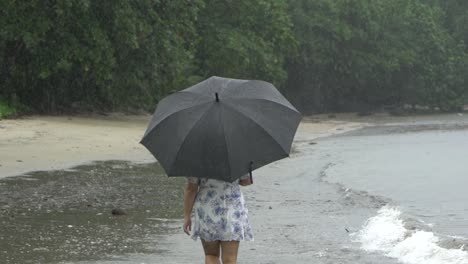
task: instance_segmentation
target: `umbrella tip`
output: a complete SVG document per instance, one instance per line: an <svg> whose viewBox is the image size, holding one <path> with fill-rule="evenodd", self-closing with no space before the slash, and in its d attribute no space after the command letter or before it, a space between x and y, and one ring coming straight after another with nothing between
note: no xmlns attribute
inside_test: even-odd
<svg viewBox="0 0 468 264"><path fill-rule="evenodd" d="M219 101L218 93L215 93L216 101L216 102L220 102Z"/></svg>

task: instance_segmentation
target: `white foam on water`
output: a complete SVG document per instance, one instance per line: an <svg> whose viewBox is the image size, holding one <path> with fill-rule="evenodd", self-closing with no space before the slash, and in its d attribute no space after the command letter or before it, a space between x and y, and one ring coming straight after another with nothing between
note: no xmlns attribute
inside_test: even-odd
<svg viewBox="0 0 468 264"><path fill-rule="evenodd" d="M381 252L387 256L398 259L401 263L416 264L468 264L468 253L462 249L449 249L438 246L439 238L434 233L420 230L412 231L406 229L401 215L401 211L396 208L385 206L379 210L377 215L368 219L361 230L353 234L355 241L360 242L363 250L374 252Z"/></svg>

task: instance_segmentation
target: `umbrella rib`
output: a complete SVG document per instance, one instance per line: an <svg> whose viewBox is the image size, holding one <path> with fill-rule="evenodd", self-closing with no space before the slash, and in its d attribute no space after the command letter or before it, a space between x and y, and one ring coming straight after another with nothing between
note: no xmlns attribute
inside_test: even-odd
<svg viewBox="0 0 468 264"><path fill-rule="evenodd" d="M229 156L228 142L226 138L225 128L224 117L223 119L221 114L222 123L223 135L225 142L226 150L226 154L228 161L229 170L230 174L232 171L231 171L230 154Z"/></svg>
<svg viewBox="0 0 468 264"><path fill-rule="evenodd" d="M273 136L262 126L257 123L257 121L256 121L249 116L240 111L239 111L233 107L227 104L224 104L228 107L234 111L244 116L250 120L256 125L262 129L273 141L279 145L281 149L285 152L286 155L289 155L289 153L285 150L282 145L278 143L274 136Z"/></svg>
<svg viewBox="0 0 468 264"><path fill-rule="evenodd" d="M172 113L168 115L159 121L153 127L149 128L147 128L147 130L144 135L141 141L139 142L143 142L143 140L153 132L156 128L158 126L172 116L181 112L184 111L190 110L196 107L199 107L209 103L210 102L205 102L200 104L199 104L188 107L178 111Z"/></svg>

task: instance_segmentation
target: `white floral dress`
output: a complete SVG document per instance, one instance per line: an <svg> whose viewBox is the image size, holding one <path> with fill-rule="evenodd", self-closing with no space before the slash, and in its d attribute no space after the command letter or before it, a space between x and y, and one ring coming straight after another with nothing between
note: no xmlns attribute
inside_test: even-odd
<svg viewBox="0 0 468 264"><path fill-rule="evenodd" d="M189 177L188 181L199 185L199 190L193 207L192 216L193 220L192 239L196 240L199 238L205 241L253 241L253 234L248 219L248 212L242 192L241 192L238 180L232 183L211 179L201 179Z"/></svg>

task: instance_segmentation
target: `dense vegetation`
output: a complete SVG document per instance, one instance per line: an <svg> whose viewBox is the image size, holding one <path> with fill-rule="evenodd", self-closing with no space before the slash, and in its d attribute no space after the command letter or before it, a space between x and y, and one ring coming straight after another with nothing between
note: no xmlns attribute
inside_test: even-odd
<svg viewBox="0 0 468 264"><path fill-rule="evenodd" d="M249 79L263 79L274 83L300 109L306 112L317 111L366 111L389 105L398 106L422 106L449 111L458 110L468 102L468 26L468 1L462 0L202 0L173 1L169 0L109 1L77 0L36 0L24 1L0 0L0 103L8 111L60 112L79 110L152 110L160 99L172 91L181 89L212 75Z"/></svg>

